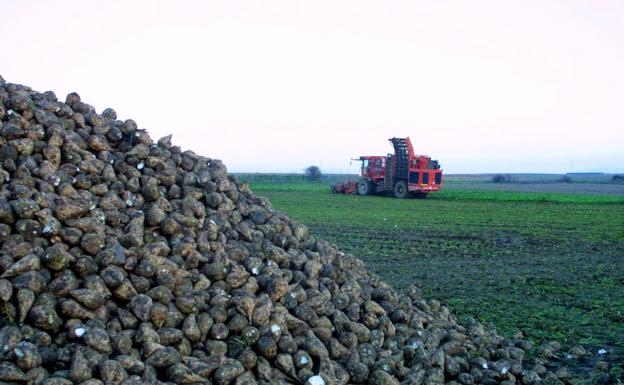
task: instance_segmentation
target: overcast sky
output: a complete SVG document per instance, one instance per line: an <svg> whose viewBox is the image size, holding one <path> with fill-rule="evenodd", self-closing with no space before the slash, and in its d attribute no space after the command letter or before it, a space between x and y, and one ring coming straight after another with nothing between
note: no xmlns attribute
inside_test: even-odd
<svg viewBox="0 0 624 385"><path fill-rule="evenodd" d="M73 90L99 110L112 106L122 119L133 118L156 139L171 133L176 144L206 156L222 159L230 171L297 172L310 164L319 164L325 172L357 171L348 159L361 155L383 155L392 150L387 138L410 135L416 151L437 158L446 172L521 172L624 171L624 1L362 1L77 1L0 1L0 73L7 81L26 84L39 91L52 90L61 98Z"/></svg>

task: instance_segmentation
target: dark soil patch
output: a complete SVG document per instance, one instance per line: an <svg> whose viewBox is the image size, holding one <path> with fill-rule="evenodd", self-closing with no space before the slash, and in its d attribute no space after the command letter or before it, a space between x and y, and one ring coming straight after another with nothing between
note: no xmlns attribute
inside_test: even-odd
<svg viewBox="0 0 624 385"><path fill-rule="evenodd" d="M568 193L583 194L618 195L624 195L624 184L588 183L500 183L482 182L478 183L472 182L469 183L455 182L444 185L444 189L459 189L503 191L526 192Z"/></svg>

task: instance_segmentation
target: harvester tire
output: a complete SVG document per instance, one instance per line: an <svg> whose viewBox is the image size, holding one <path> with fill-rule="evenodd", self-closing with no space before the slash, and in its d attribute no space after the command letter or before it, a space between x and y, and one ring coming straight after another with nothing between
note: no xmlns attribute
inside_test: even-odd
<svg viewBox="0 0 624 385"><path fill-rule="evenodd" d="M373 195L374 193L374 184L370 181L363 179L362 179L358 181L357 188L357 194L360 195Z"/></svg>
<svg viewBox="0 0 624 385"><path fill-rule="evenodd" d="M402 180L399 181L395 183L393 191L396 198L402 199L410 197L410 193L406 182Z"/></svg>

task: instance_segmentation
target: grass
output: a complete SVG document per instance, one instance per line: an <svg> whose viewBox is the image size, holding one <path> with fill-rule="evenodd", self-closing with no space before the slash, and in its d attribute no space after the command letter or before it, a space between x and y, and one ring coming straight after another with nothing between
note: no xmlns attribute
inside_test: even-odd
<svg viewBox="0 0 624 385"><path fill-rule="evenodd" d="M486 191L482 190L459 189L448 189L434 194L430 194L428 200L449 200L472 201L497 201L522 202L579 203L599 203L624 204L624 195L599 195L545 192ZM257 191L286 192L298 191L303 192L310 192L329 193L329 184L322 182L263 182L252 183L253 189Z"/></svg>
<svg viewBox="0 0 624 385"><path fill-rule="evenodd" d="M313 232L362 259L370 269L401 290L417 282L427 297L439 299L461 318L474 317L497 328L503 335L512 336L519 331L537 343L554 340L567 347L582 343L594 352L597 347L605 347L616 354L624 352L624 196L613 196L493 191L448 190L435 194L424 200L402 200L386 197L365 197L331 194L326 183L276 183L258 182L250 185L257 194L268 197L276 208L308 225Z"/></svg>

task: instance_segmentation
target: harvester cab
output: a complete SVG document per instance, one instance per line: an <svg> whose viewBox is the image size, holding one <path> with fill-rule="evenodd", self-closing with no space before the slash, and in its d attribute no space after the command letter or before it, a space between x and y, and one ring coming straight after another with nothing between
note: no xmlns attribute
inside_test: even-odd
<svg viewBox="0 0 624 385"><path fill-rule="evenodd" d="M332 187L332 191L342 193L355 193L359 195L392 194L399 198L404 198L413 196L424 199L429 192L439 191L442 186L442 171L437 160L432 160L429 156L415 155L409 137L406 138L393 138L389 139L394 149L394 153L386 156L362 156L352 160L361 161L361 175L360 180L347 182Z"/></svg>
<svg viewBox="0 0 624 385"><path fill-rule="evenodd" d="M385 175L386 157L382 156L363 156L358 159L352 159L362 162L361 169L361 177L369 178L373 180L377 180L381 178Z"/></svg>

